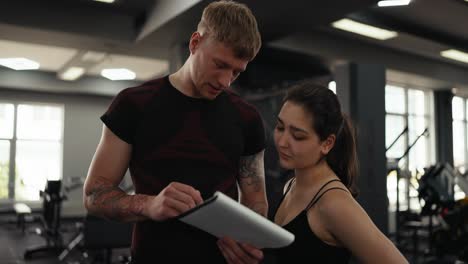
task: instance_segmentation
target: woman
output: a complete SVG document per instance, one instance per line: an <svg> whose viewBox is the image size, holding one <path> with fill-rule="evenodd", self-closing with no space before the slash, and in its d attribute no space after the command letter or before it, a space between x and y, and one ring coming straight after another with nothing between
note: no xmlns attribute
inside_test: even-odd
<svg viewBox="0 0 468 264"><path fill-rule="evenodd" d="M282 200L275 214L274 222L295 234L295 242L289 246L274 251L279 263L348 263L352 254L362 263L408 263L392 243L380 232L354 198L355 194L354 184L357 171L357 161L354 135L350 122L342 112L340 104L335 94L328 89L308 82L303 82L291 88L287 94L280 112L274 134L274 138L281 166L286 169L294 170L294 177L286 183Z"/></svg>

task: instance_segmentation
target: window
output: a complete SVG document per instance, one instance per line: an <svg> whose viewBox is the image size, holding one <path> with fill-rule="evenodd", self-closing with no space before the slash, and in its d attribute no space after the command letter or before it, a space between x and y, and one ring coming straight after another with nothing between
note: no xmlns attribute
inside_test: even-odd
<svg viewBox="0 0 468 264"><path fill-rule="evenodd" d="M35 201L39 200L39 190L43 189L47 180L56 180L62 178L62 167L63 123L64 107L61 105L13 103L0 103L0 199L11 199L29 201Z"/></svg>
<svg viewBox="0 0 468 264"><path fill-rule="evenodd" d="M467 124L467 119L465 111L465 106L467 101L463 98L459 97L453 97L452 102L452 107L453 129L453 148L454 166L459 169L463 172L465 171L467 162L467 152L466 136L467 130L466 131Z"/></svg>
<svg viewBox="0 0 468 264"><path fill-rule="evenodd" d="M9 198L9 191L10 163L10 144L13 137L14 117L14 104L0 104L0 199L4 199Z"/></svg>
<svg viewBox="0 0 468 264"><path fill-rule="evenodd" d="M467 171L468 145L467 141L468 131L468 100L464 98L455 96L452 100L452 107L453 129L453 149L454 167L462 173L466 173ZM455 200L461 199L465 197L465 194L456 184L455 189Z"/></svg>
<svg viewBox="0 0 468 264"><path fill-rule="evenodd" d="M401 210L407 210L409 205L413 209L420 209L418 199L411 199L412 197L416 198L418 185L417 178L424 172L423 169L431 165L435 159L433 146L434 138L431 125L433 123L432 108L432 93L421 90L395 86L387 85L385 95L386 121L386 148L388 149L386 153L387 159L399 160L398 165L403 171L409 175L406 180L401 178L398 184ZM397 182L396 171L388 173L387 180L387 192L389 200L390 210L394 211L396 206L396 192Z"/></svg>

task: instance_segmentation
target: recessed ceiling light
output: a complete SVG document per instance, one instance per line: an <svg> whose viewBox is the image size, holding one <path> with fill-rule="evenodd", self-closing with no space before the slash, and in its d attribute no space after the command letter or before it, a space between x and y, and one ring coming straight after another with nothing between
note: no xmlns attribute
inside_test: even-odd
<svg viewBox="0 0 468 264"><path fill-rule="evenodd" d="M85 69L81 67L69 67L64 71L58 74L59 78L63 80L70 81L74 81L81 77L85 72Z"/></svg>
<svg viewBox="0 0 468 264"><path fill-rule="evenodd" d="M412 0L382 0L384 1L379 1L378 4L379 7L383 7L398 6L402 6L409 5L411 1Z"/></svg>
<svg viewBox="0 0 468 264"><path fill-rule="evenodd" d="M114 0L93 0L95 1L107 3L112 3L116 1Z"/></svg>
<svg viewBox="0 0 468 264"><path fill-rule="evenodd" d="M40 65L40 64L34 61L24 58L2 58L4 59L0 59L0 65L16 70L32 70L39 69Z"/></svg>
<svg viewBox="0 0 468 264"><path fill-rule="evenodd" d="M104 69L101 71L101 75L104 77L114 81L115 80L132 80L136 78L136 74L134 72L124 68L120 68L116 69Z"/></svg>
<svg viewBox="0 0 468 264"><path fill-rule="evenodd" d="M351 32L380 40L385 40L395 37L399 34L395 31L391 31L376 27L361 23L345 18L332 23L332 26L336 28Z"/></svg>
<svg viewBox="0 0 468 264"><path fill-rule="evenodd" d="M468 63L468 53L467 53L453 49L449 49L441 52L441 56L454 60L460 61L461 62Z"/></svg>

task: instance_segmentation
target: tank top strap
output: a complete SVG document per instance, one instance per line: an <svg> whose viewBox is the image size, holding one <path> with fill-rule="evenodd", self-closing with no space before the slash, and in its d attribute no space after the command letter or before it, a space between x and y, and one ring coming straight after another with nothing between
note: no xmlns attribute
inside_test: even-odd
<svg viewBox="0 0 468 264"><path fill-rule="evenodd" d="M289 182L287 187L286 191L285 191L283 196L284 196L288 193L291 188L294 181L295 181L295 177L293 177Z"/></svg>
<svg viewBox="0 0 468 264"><path fill-rule="evenodd" d="M277 211L285 198L286 194L288 193L291 188L292 184L295 180L295 177L293 177L289 182L287 186L286 190L283 194L277 207L276 210Z"/></svg>
<svg viewBox="0 0 468 264"><path fill-rule="evenodd" d="M338 188L339 187L335 187L325 190L322 194L321 192L326 186L333 182L337 182L335 181L342 182L338 179L333 179L331 180L330 180L321 186L321 187L314 196L311 200L311 201L308 205L305 210L307 211L308 210L320 199L323 194L329 190L336 188ZM342 189L341 187L340 189Z"/></svg>

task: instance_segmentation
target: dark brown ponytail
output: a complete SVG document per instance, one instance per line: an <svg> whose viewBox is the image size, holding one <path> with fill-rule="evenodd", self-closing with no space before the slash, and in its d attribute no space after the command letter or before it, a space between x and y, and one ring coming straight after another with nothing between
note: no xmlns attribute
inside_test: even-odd
<svg viewBox="0 0 468 264"><path fill-rule="evenodd" d="M327 156L326 159L329 165L338 176L341 180L348 188L353 195L353 196L357 196L357 189L355 185L355 180L357 176L358 164L356 149L355 136L354 129L352 125L350 120L347 115L343 113L342 115L343 123L341 129L337 133L335 142L334 146Z"/></svg>

